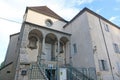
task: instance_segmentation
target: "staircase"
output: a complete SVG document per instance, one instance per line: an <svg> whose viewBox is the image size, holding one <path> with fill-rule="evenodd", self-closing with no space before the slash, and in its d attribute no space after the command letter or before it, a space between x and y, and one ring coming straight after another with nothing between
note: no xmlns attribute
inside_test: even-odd
<svg viewBox="0 0 120 80"><path fill-rule="evenodd" d="M71 66L67 67L67 80L98 80L95 78L97 77L93 75L91 78L90 75L88 75L89 72L87 70L81 69L81 71L76 68L75 68Z"/></svg>
<svg viewBox="0 0 120 80"><path fill-rule="evenodd" d="M42 71L40 67L37 63L32 63L30 66L30 71L29 80L47 80L47 79Z"/></svg>

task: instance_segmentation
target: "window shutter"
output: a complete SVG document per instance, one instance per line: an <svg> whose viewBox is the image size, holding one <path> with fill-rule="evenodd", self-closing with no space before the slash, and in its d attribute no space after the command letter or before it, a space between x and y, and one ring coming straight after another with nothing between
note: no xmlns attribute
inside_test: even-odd
<svg viewBox="0 0 120 80"><path fill-rule="evenodd" d="M101 60L98 60L99 63L99 67L102 72L103 69Z"/></svg>
<svg viewBox="0 0 120 80"><path fill-rule="evenodd" d="M115 63L117 64L117 68L119 73L120 73L120 63L119 62Z"/></svg>
<svg viewBox="0 0 120 80"><path fill-rule="evenodd" d="M104 60L104 62L105 70L108 71L109 69L108 68L107 61Z"/></svg>

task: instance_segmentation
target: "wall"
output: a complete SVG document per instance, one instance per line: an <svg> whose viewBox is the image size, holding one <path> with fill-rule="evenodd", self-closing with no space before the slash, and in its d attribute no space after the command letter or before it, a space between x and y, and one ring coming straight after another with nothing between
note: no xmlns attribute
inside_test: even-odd
<svg viewBox="0 0 120 80"><path fill-rule="evenodd" d="M119 40L120 38L119 33L120 33L119 29L109 23L102 19L101 19L90 13L87 13L89 25L92 39L93 48L95 48L96 45L96 51L94 52L94 56L96 68L98 75L98 77L104 80L113 80L113 76L115 78L115 80L119 80L119 79L116 75L117 71L117 67L116 62L120 61L119 60L120 55L115 53L114 51L113 44L114 42L119 44ZM105 60L107 61L108 69L110 70L106 71L100 71L99 64L98 60ZM109 29L109 32L106 31L104 26L106 25L104 24L107 24ZM111 62L111 66L110 64ZM113 75L112 74L113 71Z"/></svg>
<svg viewBox="0 0 120 80"><path fill-rule="evenodd" d="M12 69L13 65L12 63L8 65L0 70L0 80L13 80L14 79L13 68ZM9 71L10 71L10 73L6 73Z"/></svg>
<svg viewBox="0 0 120 80"><path fill-rule="evenodd" d="M67 32L72 34L71 39L71 48L72 62L73 66L77 67L86 68L91 67L95 67L94 63L94 59L92 47L90 34L88 24L87 15L86 17L86 12L84 12L84 13L80 15L75 19L67 26L65 27L65 31L67 31ZM73 48L73 44L75 43L77 47L77 53L74 53Z"/></svg>
<svg viewBox="0 0 120 80"><path fill-rule="evenodd" d="M42 26L47 27L45 23L46 20L48 19L52 20L53 24L51 27L48 27L56 30L62 31L62 27L67 23L63 21L61 21L59 20L45 15L43 14L41 14L31 10L28 10L27 14L26 15L26 20L25 21L36 24Z"/></svg>
<svg viewBox="0 0 120 80"><path fill-rule="evenodd" d="M16 51L17 43L19 34L16 34L12 36L11 35L10 39L7 51L5 59L5 65L11 62L14 62L15 61L17 56Z"/></svg>

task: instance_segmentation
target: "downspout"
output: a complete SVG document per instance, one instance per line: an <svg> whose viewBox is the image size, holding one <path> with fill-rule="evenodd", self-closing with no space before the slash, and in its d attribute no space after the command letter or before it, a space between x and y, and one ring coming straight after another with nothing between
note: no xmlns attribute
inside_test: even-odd
<svg viewBox="0 0 120 80"><path fill-rule="evenodd" d="M103 37L104 42L107 53L108 59L110 66L111 71L113 80L115 80L113 73L112 64L110 58L108 49L107 44L105 38L105 37L102 26L100 18L99 17L99 21L101 30Z"/></svg>

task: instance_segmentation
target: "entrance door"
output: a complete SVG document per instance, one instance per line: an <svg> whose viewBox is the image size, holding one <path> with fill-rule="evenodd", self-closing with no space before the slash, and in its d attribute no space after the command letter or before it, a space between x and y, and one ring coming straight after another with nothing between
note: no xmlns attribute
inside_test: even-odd
<svg viewBox="0 0 120 80"><path fill-rule="evenodd" d="M48 80L56 80L55 77L56 79L55 74L55 69L46 69L45 73L46 73Z"/></svg>
<svg viewBox="0 0 120 80"><path fill-rule="evenodd" d="M51 61L51 51L52 47L51 49L51 44L46 43L46 59L49 61Z"/></svg>

